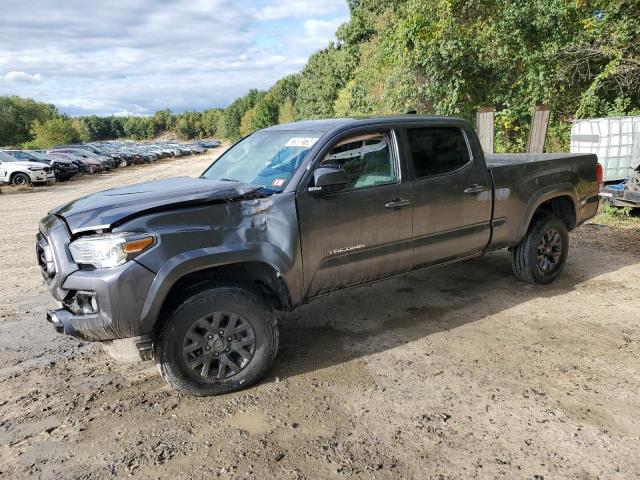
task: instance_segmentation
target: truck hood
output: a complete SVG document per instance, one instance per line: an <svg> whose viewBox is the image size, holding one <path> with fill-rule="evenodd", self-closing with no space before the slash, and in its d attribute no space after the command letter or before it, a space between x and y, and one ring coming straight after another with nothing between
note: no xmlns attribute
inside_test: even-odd
<svg viewBox="0 0 640 480"><path fill-rule="evenodd" d="M248 195L257 190L255 186L238 182L229 182L187 177L169 179L147 182L120 188L115 188L83 197L53 209L50 213L63 218L73 233L111 228L137 216L156 211L186 207L203 204L236 200Z"/></svg>

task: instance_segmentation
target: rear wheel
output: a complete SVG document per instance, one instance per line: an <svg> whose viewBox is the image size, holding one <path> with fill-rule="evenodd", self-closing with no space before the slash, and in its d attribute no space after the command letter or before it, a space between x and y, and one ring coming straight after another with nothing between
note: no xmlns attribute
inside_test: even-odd
<svg viewBox="0 0 640 480"><path fill-rule="evenodd" d="M23 173L16 173L12 178L11 182L12 184L17 186L28 185L32 182L30 178L27 174Z"/></svg>
<svg viewBox="0 0 640 480"><path fill-rule="evenodd" d="M272 364L278 347L277 321L273 310L259 296L244 288L232 286L219 286L197 293L183 301L169 317L154 342L154 357L162 377L173 387L183 393L200 396L228 393L253 385L264 376Z"/></svg>
<svg viewBox="0 0 640 480"><path fill-rule="evenodd" d="M518 245L511 250L513 271L520 280L530 283L539 284L547 284L553 281L562 271L568 255L569 243L568 232L563 222L552 214L545 214L534 220L527 233Z"/></svg>

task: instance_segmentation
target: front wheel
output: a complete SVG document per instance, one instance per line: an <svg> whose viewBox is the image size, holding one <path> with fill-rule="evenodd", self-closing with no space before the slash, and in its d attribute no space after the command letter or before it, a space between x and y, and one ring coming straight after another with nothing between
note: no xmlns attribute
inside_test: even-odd
<svg viewBox="0 0 640 480"><path fill-rule="evenodd" d="M12 179L11 183L16 186L22 186L31 184L31 180L29 176L27 174L23 173L16 173L12 178Z"/></svg>
<svg viewBox="0 0 640 480"><path fill-rule="evenodd" d="M515 274L519 279L528 283L541 284L551 283L562 271L567 259L569 247L569 238L566 226L560 219L551 214L547 214L537 218L532 224L525 236L518 245L511 250L512 262L512 267Z"/></svg>
<svg viewBox="0 0 640 480"><path fill-rule="evenodd" d="M233 286L219 286L197 293L183 301L173 312L164 324L154 343L154 359L163 378L173 387L183 393L199 396L216 395L236 391L254 384L264 377L274 360L278 345L277 319L270 306L259 296L244 288Z"/></svg>

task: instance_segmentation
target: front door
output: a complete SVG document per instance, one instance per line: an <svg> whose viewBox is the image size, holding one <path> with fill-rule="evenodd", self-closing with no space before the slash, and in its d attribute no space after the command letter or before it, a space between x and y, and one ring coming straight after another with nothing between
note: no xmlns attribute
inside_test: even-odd
<svg viewBox="0 0 640 480"><path fill-rule="evenodd" d="M348 182L318 193L309 190L314 189L313 180L298 190L298 211L301 233L305 284L307 297L374 280L410 270L412 266L412 253L411 186L401 180L399 158L395 133L389 129L349 135L337 141L315 167L327 167L344 170L347 174Z"/></svg>

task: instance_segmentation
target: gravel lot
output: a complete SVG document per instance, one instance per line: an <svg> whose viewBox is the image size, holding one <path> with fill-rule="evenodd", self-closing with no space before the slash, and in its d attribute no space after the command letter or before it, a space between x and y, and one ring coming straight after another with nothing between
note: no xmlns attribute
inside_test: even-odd
<svg viewBox="0 0 640 480"><path fill-rule="evenodd" d="M563 276L553 286L533 287L513 280L506 251L439 270L418 273L323 298L281 318L281 348L271 375L261 384L243 392L215 398L181 397L162 382L151 362L125 366L110 360L98 346L59 336L44 322L44 310L53 304L41 283L33 252L38 220L53 206L105 188L163 177L199 174L213 158L209 155L171 160L19 193L4 187L0 199L0 267L0 478L17 478L290 478L467 479L471 478L586 479L639 479L640 473L640 228L587 225L572 234L572 251Z"/></svg>

